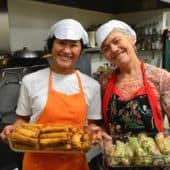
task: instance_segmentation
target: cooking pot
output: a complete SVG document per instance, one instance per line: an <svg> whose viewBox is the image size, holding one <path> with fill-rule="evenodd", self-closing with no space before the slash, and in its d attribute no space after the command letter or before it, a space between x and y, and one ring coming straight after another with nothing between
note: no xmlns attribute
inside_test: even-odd
<svg viewBox="0 0 170 170"><path fill-rule="evenodd" d="M39 63L40 59L39 55L35 52L30 50L22 51L24 50L19 50L15 52L14 53L12 57L11 62L12 65L23 66L28 66L35 65Z"/></svg>

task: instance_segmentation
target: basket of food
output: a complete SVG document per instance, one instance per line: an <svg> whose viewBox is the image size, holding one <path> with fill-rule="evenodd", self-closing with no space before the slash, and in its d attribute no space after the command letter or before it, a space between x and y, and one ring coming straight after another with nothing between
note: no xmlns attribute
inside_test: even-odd
<svg viewBox="0 0 170 170"><path fill-rule="evenodd" d="M8 139L10 147L13 151L20 152L48 152L53 153L62 152L66 153L66 152L70 153L75 152L81 152L79 151L85 152L89 150L91 146L91 142L90 137L82 128L81 130L70 126L59 126L53 125L31 124L27 124L25 123L20 126L16 127L14 131L11 133Z"/></svg>
<svg viewBox="0 0 170 170"><path fill-rule="evenodd" d="M170 136L167 136L163 133L159 133L155 135L157 136L151 137L144 133L141 133L136 136L129 136L124 140L121 139L123 138L117 139L113 142L105 142L104 156L105 164L110 167L119 167L144 166L162 166L166 167L170 166Z"/></svg>

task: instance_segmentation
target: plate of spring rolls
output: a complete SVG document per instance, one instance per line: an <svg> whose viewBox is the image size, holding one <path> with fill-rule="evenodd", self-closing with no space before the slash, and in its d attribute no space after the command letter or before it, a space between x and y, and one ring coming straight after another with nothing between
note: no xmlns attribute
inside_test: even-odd
<svg viewBox="0 0 170 170"><path fill-rule="evenodd" d="M105 160L107 166L112 167L138 167L136 166L143 167L156 167L154 166L169 167L170 165L170 136L167 135L161 132L152 137L145 133L141 133L135 136L126 136L126 140L116 139L114 142L110 141L106 143L105 144L105 148L104 152Z"/></svg>
<svg viewBox="0 0 170 170"><path fill-rule="evenodd" d="M8 138L9 143L10 147L13 151L20 152L44 152L57 153L61 153L84 152L88 151L91 147L91 137L82 129L76 129L75 127L62 125L50 125L34 124L30 124L24 123L20 126L16 127L14 131L12 132Z"/></svg>

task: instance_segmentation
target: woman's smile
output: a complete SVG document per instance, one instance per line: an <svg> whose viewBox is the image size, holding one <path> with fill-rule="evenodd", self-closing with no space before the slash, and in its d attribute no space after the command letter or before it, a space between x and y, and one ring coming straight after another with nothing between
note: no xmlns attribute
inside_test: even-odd
<svg viewBox="0 0 170 170"><path fill-rule="evenodd" d="M117 61L115 60L120 60L123 56L124 58L125 52L125 50L122 50L116 54L112 56L112 60Z"/></svg>

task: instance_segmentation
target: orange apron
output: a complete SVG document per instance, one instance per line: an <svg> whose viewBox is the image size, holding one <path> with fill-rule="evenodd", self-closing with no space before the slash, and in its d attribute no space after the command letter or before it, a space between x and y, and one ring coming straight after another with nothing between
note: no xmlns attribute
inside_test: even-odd
<svg viewBox="0 0 170 170"><path fill-rule="evenodd" d="M75 72L78 80L80 90L78 93L69 95L53 90L52 85L52 71L50 70L48 90L48 97L45 108L44 109L37 123L49 124L66 125L72 125L77 128L83 128L85 124L86 119L87 107L81 82L80 78L77 72ZM78 170L87 170L89 169L86 160L85 154L81 153L68 153L64 154L54 153L32 153L28 152L30 153L25 153L24 157L23 166L23 170L67 170L71 169Z"/></svg>

